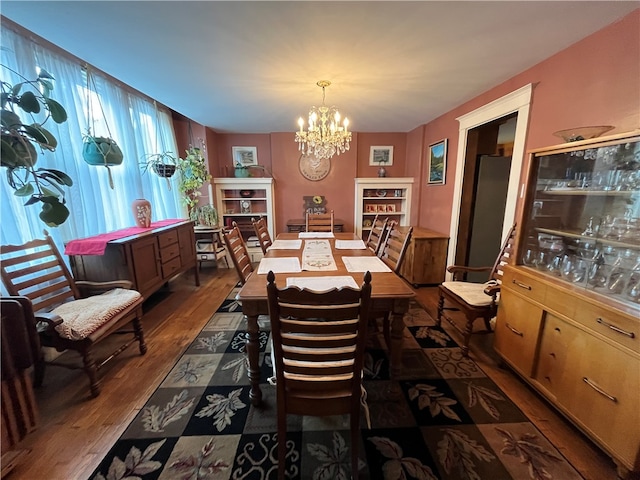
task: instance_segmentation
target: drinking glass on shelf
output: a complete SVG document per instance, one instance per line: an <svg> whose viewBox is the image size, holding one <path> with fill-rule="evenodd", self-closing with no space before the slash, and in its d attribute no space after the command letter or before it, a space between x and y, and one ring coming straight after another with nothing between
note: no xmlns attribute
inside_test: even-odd
<svg viewBox="0 0 640 480"><path fill-rule="evenodd" d="M533 248L527 248L524 252L522 259L522 261L523 265L531 267L535 267L536 265L536 261L539 254L538 250Z"/></svg>
<svg viewBox="0 0 640 480"><path fill-rule="evenodd" d="M587 275L588 265L588 261L576 255L565 255L563 258L561 268L561 274L564 279L572 283L582 283L585 279Z"/></svg>

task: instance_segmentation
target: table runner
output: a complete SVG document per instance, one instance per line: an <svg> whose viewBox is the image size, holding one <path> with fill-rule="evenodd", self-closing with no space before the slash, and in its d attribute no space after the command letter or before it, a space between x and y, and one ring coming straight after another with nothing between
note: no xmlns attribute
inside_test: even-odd
<svg viewBox="0 0 640 480"><path fill-rule="evenodd" d="M72 240L66 244L64 254L69 255L103 255L105 251L107 243L110 241L144 233L160 227L166 226L185 221L185 219L167 219L151 223L150 227L146 228L140 227L131 227L85 238Z"/></svg>

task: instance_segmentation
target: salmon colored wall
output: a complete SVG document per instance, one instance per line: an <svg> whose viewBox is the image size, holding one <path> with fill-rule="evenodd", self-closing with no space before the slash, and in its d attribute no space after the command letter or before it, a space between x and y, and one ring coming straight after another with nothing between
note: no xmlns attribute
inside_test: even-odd
<svg viewBox="0 0 640 480"><path fill-rule="evenodd" d="M354 133L350 151L333 158L331 172L324 180L316 182L308 181L299 173L298 162L300 155L292 133L250 134L221 134L205 129L210 170L216 176L232 176L231 146L256 146L258 150L258 163L267 166L273 173L275 182L276 232L286 231L286 221L291 218L301 218L303 210L302 197L306 195L324 195L337 217L344 220L346 229L353 230L354 190L354 177L377 177L377 167L369 166L370 146L394 145L394 165L387 168L389 177L414 177L411 223L449 235L456 165L459 123L456 119L530 83L534 85L525 150L560 143L552 132L576 126L610 124L616 127L612 134L640 128L640 8L625 17L434 120L407 133ZM448 139L446 185L426 185L426 154L429 144ZM179 145L184 144L184 127L178 124L175 129Z"/></svg>
<svg viewBox="0 0 640 480"><path fill-rule="evenodd" d="M420 142L423 153L430 144L448 138L446 186L426 186L426 170L422 169L420 181L420 196L421 206L418 221L418 225L448 234L450 226L457 152L459 122L455 119L530 83L534 84L525 150L556 144L561 141L552 132L568 128L589 125L612 125L616 127L610 134L630 131L640 127L640 8L617 22L610 25L442 116L424 126L424 136L421 140L418 135L408 135L407 151L414 151Z"/></svg>

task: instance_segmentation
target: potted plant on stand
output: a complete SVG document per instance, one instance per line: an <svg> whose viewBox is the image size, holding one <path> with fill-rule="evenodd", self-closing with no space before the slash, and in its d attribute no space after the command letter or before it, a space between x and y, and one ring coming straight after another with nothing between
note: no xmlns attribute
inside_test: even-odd
<svg viewBox="0 0 640 480"><path fill-rule="evenodd" d="M201 189L205 183L209 181L211 177L206 167L206 161L200 148L190 145L189 150L187 148L185 157L178 159L177 168L180 174L179 185L179 189L182 195L183 203L187 206L189 217L194 220L198 220L198 211L197 207L201 194ZM217 211L216 213L216 224L217 222ZM212 205L211 208L215 209Z"/></svg>
<svg viewBox="0 0 640 480"><path fill-rule="evenodd" d="M39 149L41 153L45 150L55 151L58 142L55 136L43 126L50 119L59 125L67 120L67 114L63 106L50 97L54 79L49 73L41 69L36 80L29 80L18 74L24 81L14 85L1 81L1 145L0 166L7 168L7 182L14 191L14 195L27 198L25 205L41 204L40 219L50 227L58 226L65 222L69 215L69 211L65 204L64 191L62 187L69 187L73 185L72 179L64 172L58 169L36 168ZM26 125L15 112L18 108L32 117L42 112L47 116L41 122L34 117L32 123Z"/></svg>

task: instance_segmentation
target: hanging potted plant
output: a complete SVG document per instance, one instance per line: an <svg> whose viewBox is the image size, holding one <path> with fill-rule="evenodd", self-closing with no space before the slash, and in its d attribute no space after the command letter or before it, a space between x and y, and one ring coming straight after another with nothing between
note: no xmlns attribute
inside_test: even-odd
<svg viewBox="0 0 640 480"><path fill-rule="evenodd" d="M42 153L45 149L54 152L58 144L55 136L43 126L50 119L59 125L67 120L67 114L63 106L50 97L53 86L54 77L41 68L35 80L29 80L3 65L7 69L20 76L24 81L14 85L1 81L1 141L0 166L7 169L7 182L14 191L14 195L26 198L25 205L41 204L40 219L50 227L58 226L65 222L69 215L69 211L65 204L63 187L73 186L73 180L64 172L58 169L36 168L38 157L38 150ZM46 114L44 120L40 121L33 118L32 124L25 124L16 113L17 108L32 116L42 112Z"/></svg>
<svg viewBox="0 0 640 480"><path fill-rule="evenodd" d="M154 101L156 124L156 143L162 153L147 154L143 156L141 164L144 173L150 169L159 176L167 179L168 189L171 189L169 178L173 176L176 171L178 160L172 152L165 150L164 137L159 125L159 115L156 101Z"/></svg>
<svg viewBox="0 0 640 480"><path fill-rule="evenodd" d="M206 161L200 148L190 145L189 149L187 149L185 157L178 160L177 168L180 173L179 188L182 195L183 203L187 206L189 215L198 203L202 186L212 178L206 167Z"/></svg>
<svg viewBox="0 0 640 480"><path fill-rule="evenodd" d="M109 183L110 187L114 190L114 185L112 175L109 167L120 165L123 160L123 154L120 148L115 141L111 138L111 134L97 91L90 69L87 68L87 109L87 132L83 137L83 159L90 165L104 166L108 169ZM92 133L92 127L95 132L95 118L93 114L93 103L91 94L93 90L96 94L97 101L100 108L109 137L94 136Z"/></svg>

